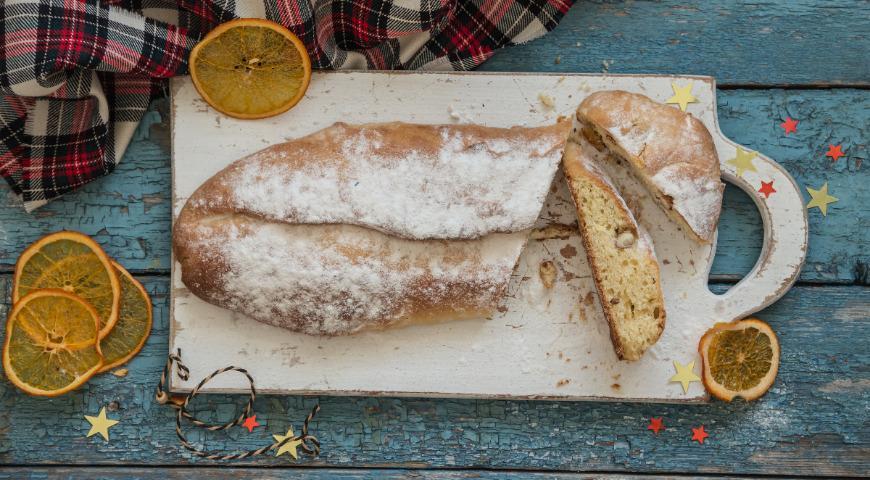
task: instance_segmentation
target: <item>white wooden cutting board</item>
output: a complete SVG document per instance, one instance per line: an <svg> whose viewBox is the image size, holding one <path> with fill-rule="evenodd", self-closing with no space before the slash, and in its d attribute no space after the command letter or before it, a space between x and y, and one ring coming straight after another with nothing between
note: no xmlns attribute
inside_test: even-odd
<svg viewBox="0 0 870 480"><path fill-rule="evenodd" d="M271 393L539 399L627 399L670 402L706 400L702 384L694 382L686 395L678 383L669 383L675 360L685 364L696 359L697 340L714 323L743 317L772 303L786 292L796 278L805 258L807 239L806 215L797 185L778 164L760 155L754 161L758 172L746 171L740 179L726 160L735 157L735 145L718 132L714 79L703 77L442 73L383 73L339 72L315 74L305 98L294 109L278 117L255 121L236 120L217 113L202 101L187 77L172 83L173 215L177 215L192 192L206 179L233 161L268 146L311 133L338 121L353 123L396 121L423 123L473 123L501 127L550 124L560 115L570 116L584 97L597 90L620 89L641 93L661 102L672 96L672 81L681 87L691 82L698 101L687 108L712 131L725 179L746 190L758 205L765 228L764 245L757 265L742 282L720 297L709 292L707 281L715 246L701 246L688 239L629 177L623 178L630 200L638 203L641 220L653 237L660 264L668 319L662 338L638 362L620 362L614 354L579 236L570 226L576 223L576 215L560 172L511 282L505 311L490 318L365 333L339 338L312 337L269 326L207 303L190 294L181 281L180 266L173 261L170 350L179 348L192 373L188 382L172 378L173 391L189 391L197 380L214 370L231 364L246 368L254 375L259 391ZM244 377L225 375L208 384L204 392L246 391ZM543 288L538 266L547 259L558 266L558 281L552 289ZM777 193L765 200L756 192L761 180L774 182ZM541 95L553 99L554 109L541 102Z"/></svg>

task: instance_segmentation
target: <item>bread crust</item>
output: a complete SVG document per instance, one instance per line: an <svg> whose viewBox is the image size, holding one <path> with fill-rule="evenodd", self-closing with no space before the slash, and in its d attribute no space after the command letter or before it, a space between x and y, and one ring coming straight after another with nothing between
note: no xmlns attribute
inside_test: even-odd
<svg viewBox="0 0 870 480"><path fill-rule="evenodd" d="M577 108L576 117L579 122L592 128L612 153L627 161L635 175L646 185L662 208L694 238L701 243L710 243L714 238L720 214L724 185L721 181L720 163L711 134L700 120L678 109L654 101L643 95L617 90L592 93Z"/></svg>
<svg viewBox="0 0 870 480"><path fill-rule="evenodd" d="M550 127L501 129L470 125L417 125L396 123L360 125L337 124L303 138L268 148L235 162L208 180L189 198L174 224L173 245L184 283L190 292L210 303L243 313L262 322L313 335L346 335L365 330L417 323L488 316L497 308L554 176L570 125L567 121ZM500 172L505 182L482 180L503 164L522 171ZM398 184L403 177L412 185Z"/></svg>

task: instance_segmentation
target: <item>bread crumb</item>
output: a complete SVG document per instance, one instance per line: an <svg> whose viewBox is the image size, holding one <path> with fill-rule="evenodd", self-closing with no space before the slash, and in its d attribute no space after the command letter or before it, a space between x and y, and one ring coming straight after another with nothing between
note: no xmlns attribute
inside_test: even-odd
<svg viewBox="0 0 870 480"><path fill-rule="evenodd" d="M588 305L592 305L594 301L594 297L592 291L588 292L584 299L584 304L588 306Z"/></svg>
<svg viewBox="0 0 870 480"><path fill-rule="evenodd" d="M542 282L545 288L550 289L552 288L555 282L557 271L555 264L551 261L548 260L541 263L539 269L539 275Z"/></svg>
<svg viewBox="0 0 870 480"><path fill-rule="evenodd" d="M461 116L455 109L452 104L448 106L448 111L449 115L452 120L457 121L461 120Z"/></svg>
<svg viewBox="0 0 870 480"><path fill-rule="evenodd" d="M573 234L577 233L577 227L571 225L554 224L533 230L529 239L536 240L561 239L568 239Z"/></svg>
<svg viewBox="0 0 870 480"><path fill-rule="evenodd" d="M578 309L578 320L581 322L585 322L587 319L585 309L585 307L581 304Z"/></svg>
<svg viewBox="0 0 870 480"><path fill-rule="evenodd" d="M126 368L121 368L115 370L111 372L114 376L123 378L127 376L129 372L130 371Z"/></svg>
<svg viewBox="0 0 870 480"><path fill-rule="evenodd" d="M561 249L560 248L560 253L564 258L568 259L572 258L577 255L577 250L573 245L569 244Z"/></svg>
<svg viewBox="0 0 870 480"><path fill-rule="evenodd" d="M570 379L561 379L556 383L556 387L562 387L570 383Z"/></svg>
<svg viewBox="0 0 870 480"><path fill-rule="evenodd" d="M538 95L539 101L547 108L551 109L555 108L556 103L554 98L550 95L541 91Z"/></svg>

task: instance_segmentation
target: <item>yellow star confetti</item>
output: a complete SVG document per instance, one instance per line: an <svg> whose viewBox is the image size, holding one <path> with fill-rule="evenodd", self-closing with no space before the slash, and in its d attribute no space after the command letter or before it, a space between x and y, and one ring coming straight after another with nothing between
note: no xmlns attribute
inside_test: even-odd
<svg viewBox="0 0 870 480"><path fill-rule="evenodd" d="M828 183L826 182L820 189L816 190L809 187L806 187L812 198L808 204L806 209L810 209L814 207L818 207L822 214L826 217L827 211L827 207L829 203L837 202L839 199L828 194Z"/></svg>
<svg viewBox="0 0 870 480"><path fill-rule="evenodd" d="M119 423L119 420L111 420L106 417L106 410L104 406L96 417L85 415L84 418L92 425L87 435L88 438L98 433L107 441L109 441L109 428Z"/></svg>
<svg viewBox="0 0 870 480"><path fill-rule="evenodd" d="M279 448L276 454L276 457L281 455L284 453L289 453L294 459L298 459L297 448L302 442L302 440L295 440L289 441ZM288 438L293 438L294 434L291 426L287 432L285 436L277 435L272 435L276 442L281 442Z"/></svg>
<svg viewBox="0 0 870 480"><path fill-rule="evenodd" d="M692 95L691 90L694 83L690 81L685 87L678 87L674 81L671 84L674 95L665 101L668 104L678 104L681 110L685 112L689 103L697 103L698 99Z"/></svg>
<svg viewBox="0 0 870 480"><path fill-rule="evenodd" d="M695 362L694 360L685 366L674 359L673 363L677 373L670 378L670 382L680 382L685 393L687 393L690 383L696 381L700 382L701 380L699 376L694 373L694 368Z"/></svg>
<svg viewBox="0 0 870 480"><path fill-rule="evenodd" d="M725 162L737 168L737 176L742 176L746 170L757 172L756 168L752 161L757 156L757 152L743 150L742 148L738 146L736 152L736 157Z"/></svg>

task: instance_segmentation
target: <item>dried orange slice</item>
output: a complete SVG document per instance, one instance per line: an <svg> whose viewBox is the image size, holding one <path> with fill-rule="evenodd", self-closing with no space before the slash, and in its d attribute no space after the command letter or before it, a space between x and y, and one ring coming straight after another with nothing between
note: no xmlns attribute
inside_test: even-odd
<svg viewBox="0 0 870 480"><path fill-rule="evenodd" d="M100 337L107 335L117 321L121 289L119 281L108 257L97 243L84 234L70 231L61 231L41 238L23 252L16 263L13 286L13 302L18 302L21 298L34 291L41 289L59 289L76 295L96 309L100 322Z"/></svg>
<svg viewBox="0 0 870 480"><path fill-rule="evenodd" d="M125 363L135 356L144 345L150 333L152 322L152 306L150 298L143 286L131 276L129 272L116 262L112 261L121 283L121 296L119 318L113 329L100 342L105 365L100 369L101 373L107 371Z"/></svg>
<svg viewBox="0 0 870 480"><path fill-rule="evenodd" d="M311 76L311 63L303 43L291 32L279 24L264 19L236 19L220 25L210 32L191 52L189 62L191 77L195 87L206 102L221 113L238 118L253 119L273 116L287 111L300 101L308 87Z"/></svg>
<svg viewBox="0 0 870 480"><path fill-rule="evenodd" d="M704 334L699 343L699 352L703 361L702 376L705 387L713 395L721 400L730 401L738 396L750 401L759 398L772 386L778 370L780 349L776 335L768 324L754 317L729 323L718 323Z"/></svg>
<svg viewBox="0 0 870 480"><path fill-rule="evenodd" d="M47 289L31 292L15 304L7 320L5 341L3 353L3 367L8 379L19 388L29 394L39 396L57 396L70 391L81 385L99 370L103 364L98 339L100 323L95 309L75 295L57 289Z"/></svg>

